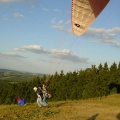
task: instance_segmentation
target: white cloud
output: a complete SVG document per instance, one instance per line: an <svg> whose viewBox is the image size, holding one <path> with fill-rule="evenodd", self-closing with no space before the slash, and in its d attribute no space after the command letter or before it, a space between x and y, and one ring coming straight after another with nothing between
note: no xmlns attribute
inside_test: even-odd
<svg viewBox="0 0 120 120"><path fill-rule="evenodd" d="M14 17L19 18L23 18L25 16L19 13L14 13L14 15L13 13Z"/></svg>
<svg viewBox="0 0 120 120"><path fill-rule="evenodd" d="M50 27L57 29L68 33L72 33L72 29L70 28L66 28L65 26L61 25L53 25Z"/></svg>
<svg viewBox="0 0 120 120"><path fill-rule="evenodd" d="M64 26L60 25L53 25L50 27L55 28L60 30L64 30L65 29Z"/></svg>
<svg viewBox="0 0 120 120"><path fill-rule="evenodd" d="M52 11L59 12L61 11L59 9L55 9Z"/></svg>
<svg viewBox="0 0 120 120"><path fill-rule="evenodd" d="M51 23L54 25L51 25L52 28L57 29L64 32L68 33L72 33L72 31L71 27L66 26L70 24L70 20L66 21L62 20L56 21L56 18L53 18L51 21Z"/></svg>
<svg viewBox="0 0 120 120"><path fill-rule="evenodd" d="M28 46L24 46L16 48L15 49L15 50L20 51L27 51L32 52L38 54L47 54L52 55L52 58L58 58L56 59L66 60L72 62L79 63L77 62L82 63L87 63L88 59L89 58L81 57L73 53L69 50L64 49L62 50L55 49L49 50L48 50L40 46L36 45L30 45Z"/></svg>
<svg viewBox="0 0 120 120"><path fill-rule="evenodd" d="M70 24L71 22L71 20L69 20L64 23L66 24Z"/></svg>
<svg viewBox="0 0 120 120"><path fill-rule="evenodd" d="M93 28L89 28L84 35L86 38L89 38L94 40L98 42L108 43L113 45L117 47L120 47L120 41L119 43L116 39L118 35L119 33L120 35L120 28L116 27L118 28L106 29L101 29Z"/></svg>
<svg viewBox="0 0 120 120"><path fill-rule="evenodd" d="M88 30L83 34L83 37L86 37L86 39L91 39L95 41L96 42L108 43L114 45L116 47L120 47L120 42L119 42L115 39L119 36L117 35L120 34L120 28L118 27L110 29L91 28L86 29ZM72 29L67 27L66 24L70 24L71 21L69 20L65 22L62 20L58 21L56 25L55 22L56 22L55 20L57 19L53 19L52 21L53 25L51 27L55 29L56 29L69 33L73 34Z"/></svg>
<svg viewBox="0 0 120 120"><path fill-rule="evenodd" d="M20 2L33 2L37 0L0 0L0 3L7 3Z"/></svg>
<svg viewBox="0 0 120 120"><path fill-rule="evenodd" d="M64 60L77 63L87 63L88 59L88 58L83 57L79 57L79 56L73 53L69 50L63 49L64 50L53 49L52 52L53 56L52 54L52 57Z"/></svg>
<svg viewBox="0 0 120 120"><path fill-rule="evenodd" d="M44 58L43 56L39 58L38 54L37 56L38 59L36 59L32 56L35 56L32 54L30 59L21 59L24 58L29 58L19 54L13 53L4 53L0 52L0 66L4 67L2 68L7 68L19 70L32 71L36 72L41 71L43 73L51 73L56 71L61 71L62 69L66 71L66 72L68 71L68 67L72 70L76 69L76 68L76 64L78 68L77 69L79 69L79 65L82 65L82 62L85 66L88 62L88 58L82 57L79 56L71 52L70 50L66 49L60 50L56 49L48 50L40 46L36 45L30 45L28 46L24 46L15 48L16 51L22 51L22 53L23 54L24 54L23 52L27 52L26 51L34 53L39 54L44 54Z"/></svg>
<svg viewBox="0 0 120 120"><path fill-rule="evenodd" d="M51 21L52 24L55 24L56 17L55 19L54 17Z"/></svg>
<svg viewBox="0 0 120 120"><path fill-rule="evenodd" d="M16 48L15 49L15 50L22 51L28 51L38 54L49 54L50 52L46 49L45 49L38 45L30 45L28 46L24 46Z"/></svg>
<svg viewBox="0 0 120 120"><path fill-rule="evenodd" d="M114 33L115 32L116 33L120 33L120 28L118 27L116 27L112 29L108 29L109 32Z"/></svg>
<svg viewBox="0 0 120 120"><path fill-rule="evenodd" d="M41 7L43 8L40 8L44 11L49 11L49 9Z"/></svg>
<svg viewBox="0 0 120 120"><path fill-rule="evenodd" d="M58 21L59 24L62 24L63 22L63 20Z"/></svg>
<svg viewBox="0 0 120 120"><path fill-rule="evenodd" d="M8 57L21 58L27 58L27 57L14 53L4 53L0 52L0 56L3 57Z"/></svg>
<svg viewBox="0 0 120 120"><path fill-rule="evenodd" d="M8 3L15 2L15 0L0 0L0 3Z"/></svg>

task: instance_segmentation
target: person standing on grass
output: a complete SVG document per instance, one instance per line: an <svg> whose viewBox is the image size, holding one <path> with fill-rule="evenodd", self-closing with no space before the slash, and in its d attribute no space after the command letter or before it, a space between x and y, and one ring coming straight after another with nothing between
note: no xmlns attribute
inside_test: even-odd
<svg viewBox="0 0 120 120"><path fill-rule="evenodd" d="M37 103L40 108L42 104L42 96L43 96L42 92L41 87L37 88L38 87L34 87L33 89L36 93L37 97Z"/></svg>
<svg viewBox="0 0 120 120"><path fill-rule="evenodd" d="M44 105L48 107L47 97L48 99L47 86L44 84L43 83L42 89L43 97L43 101Z"/></svg>
<svg viewBox="0 0 120 120"><path fill-rule="evenodd" d="M43 106L47 106L47 103L43 102L43 94L42 87L37 87L39 88L35 87L32 89L36 92L37 98L37 103L40 108L43 104Z"/></svg>

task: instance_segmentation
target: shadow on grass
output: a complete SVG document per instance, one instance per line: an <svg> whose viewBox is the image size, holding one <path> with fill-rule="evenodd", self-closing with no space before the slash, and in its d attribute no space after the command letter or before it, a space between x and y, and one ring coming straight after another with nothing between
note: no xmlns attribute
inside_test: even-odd
<svg viewBox="0 0 120 120"><path fill-rule="evenodd" d="M119 118L117 119L120 120L120 113L115 117Z"/></svg>
<svg viewBox="0 0 120 120"><path fill-rule="evenodd" d="M95 120L96 118L99 114L98 113L89 118L86 120Z"/></svg>
<svg viewBox="0 0 120 120"><path fill-rule="evenodd" d="M62 106L66 104L66 102L61 102L63 103L59 103L55 106L58 107Z"/></svg>

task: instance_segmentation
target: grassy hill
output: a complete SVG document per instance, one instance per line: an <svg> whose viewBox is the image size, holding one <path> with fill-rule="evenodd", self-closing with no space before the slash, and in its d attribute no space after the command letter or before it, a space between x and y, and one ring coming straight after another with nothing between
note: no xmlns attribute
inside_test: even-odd
<svg viewBox="0 0 120 120"><path fill-rule="evenodd" d="M21 72L12 70L4 69L0 69L0 80L14 81L18 81L16 82L21 81L27 80L27 81L31 80L36 76L42 77L44 75L42 74L38 74L25 72Z"/></svg>
<svg viewBox="0 0 120 120"><path fill-rule="evenodd" d="M53 102L49 102L50 107L48 108L43 107L39 108L36 103L27 103L26 106L10 105L1 105L0 108L0 120L120 120L120 95L116 94L117 95L111 95L106 97L90 99L86 100L72 101L65 101Z"/></svg>

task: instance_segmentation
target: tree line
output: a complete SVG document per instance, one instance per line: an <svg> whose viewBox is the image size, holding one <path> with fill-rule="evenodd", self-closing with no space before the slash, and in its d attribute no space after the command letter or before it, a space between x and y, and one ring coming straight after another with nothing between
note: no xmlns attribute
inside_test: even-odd
<svg viewBox="0 0 120 120"><path fill-rule="evenodd" d="M65 74L63 70L59 73L57 72L53 75L44 75L44 77L36 77L30 81L24 81L16 83L15 84L13 80L12 84L6 81L0 81L0 104L15 104L16 102L16 98L19 96L25 98L26 102L30 103L31 102L35 102L36 100L36 95L33 90L34 85L35 86L37 87L42 86L43 83L46 83L48 86L48 88L52 94L52 98L50 99L51 101L70 100L75 100L99 97L106 96L112 94L120 93L120 63L116 65L115 61L109 68L107 63L107 62L103 64L105 65L99 64L98 68L94 65L90 66L92 67L84 70L75 71L73 72L69 72Z"/></svg>

